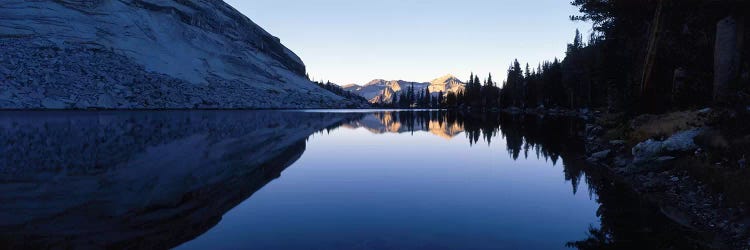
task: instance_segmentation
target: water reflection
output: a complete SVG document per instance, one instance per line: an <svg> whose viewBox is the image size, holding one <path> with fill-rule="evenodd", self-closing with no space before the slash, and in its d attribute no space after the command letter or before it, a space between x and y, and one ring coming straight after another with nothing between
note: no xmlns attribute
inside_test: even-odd
<svg viewBox="0 0 750 250"><path fill-rule="evenodd" d="M0 245L9 248L142 248L155 249L172 248L198 237L217 225L225 214L276 178L305 153L308 139L316 133L328 134L338 129L364 129L376 135L396 134L407 135L422 131L447 140L465 139L470 147L503 143L510 159L541 159L563 167L563 178L570 183L573 195L584 182L588 196L600 204L597 213L601 225L592 225L589 239L570 238L568 247L584 249L621 249L657 246L693 246L685 240L695 238L673 225L629 192L583 161L582 121L557 117L515 116L499 114L466 114L442 111L357 113L337 112L206 111L196 112L10 113L0 113L0 239ZM543 241L546 235L526 235ZM365 248L380 248L375 244Z"/></svg>
<svg viewBox="0 0 750 250"><path fill-rule="evenodd" d="M571 185L572 193L576 194L582 181L587 184L589 196L600 204L596 214L600 219L600 225L596 226L592 225L588 230L588 238L577 240L573 239L565 245L570 248L585 249L702 249L707 247L709 236L693 232L674 223L663 216L655 207L636 195L623 184L612 180L605 169L592 167L585 161L583 137L584 122L575 118L554 116L512 115L501 113L463 113L444 111L430 112L382 112L354 122L348 126L358 127L363 126L374 132L411 133L415 131L427 131L443 138L453 138L463 133L471 146L480 143L490 144L499 139L506 144L507 153L513 160L533 158L548 160L555 165L562 161L564 177ZM362 122L377 119L381 123L370 121Z"/></svg>
<svg viewBox="0 0 750 250"><path fill-rule="evenodd" d="M349 128L364 128L376 134L391 133L413 133L417 131L424 131L446 139L451 139L463 134L471 145L480 143L492 144L494 139L506 143L507 152L513 160L532 157L551 161L555 166L562 157L565 167L565 180L572 183L573 193L577 192L578 185L584 174L583 167L586 163L582 161L584 149L581 133L584 125L581 120L565 117L550 117L509 115L502 113L461 113L453 111L435 111L416 112L379 112L351 122L343 126Z"/></svg>
<svg viewBox="0 0 750 250"><path fill-rule="evenodd" d="M10 249L65 248L118 248L161 249L174 247L199 235L215 225L227 211L246 199L298 159L305 150L305 141L310 134L339 125L359 116L319 113L257 112L154 112L132 113L12 113L0 114L0 139L2 143L0 167L0 245Z"/></svg>

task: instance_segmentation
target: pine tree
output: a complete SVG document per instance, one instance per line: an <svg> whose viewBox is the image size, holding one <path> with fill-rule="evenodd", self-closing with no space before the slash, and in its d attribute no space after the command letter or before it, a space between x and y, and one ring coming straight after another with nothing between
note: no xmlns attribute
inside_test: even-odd
<svg viewBox="0 0 750 250"><path fill-rule="evenodd" d="M429 107L431 104L431 95L428 87L425 88L424 97L424 105L429 108Z"/></svg>
<svg viewBox="0 0 750 250"><path fill-rule="evenodd" d="M468 81L465 87L465 91L461 94L463 98L459 98L459 99L463 99L464 105L465 103L468 107L475 98L473 95L474 81L475 77L473 73L474 72L472 72Z"/></svg>
<svg viewBox="0 0 750 250"><path fill-rule="evenodd" d="M450 91L446 97L445 104L445 106L449 108L453 108L458 106L457 93L451 92Z"/></svg>
<svg viewBox="0 0 750 250"><path fill-rule="evenodd" d="M443 106L444 99L442 90L440 90L437 99L437 103L436 107L440 108L444 107Z"/></svg>
<svg viewBox="0 0 750 250"><path fill-rule="evenodd" d="M531 71L530 66L527 62L525 69L525 79L526 79L530 78L531 74Z"/></svg>
<svg viewBox="0 0 750 250"><path fill-rule="evenodd" d="M456 106L461 106L465 105L465 90L459 90L456 94Z"/></svg>
<svg viewBox="0 0 750 250"><path fill-rule="evenodd" d="M403 90L400 91L399 100L399 105L401 108L408 107L409 97L408 99L407 92Z"/></svg>
<svg viewBox="0 0 750 250"><path fill-rule="evenodd" d="M423 107L423 101L424 99L423 94L420 90L416 95L415 102L415 106L419 108Z"/></svg>
<svg viewBox="0 0 750 250"><path fill-rule="evenodd" d="M477 107L482 105L481 94L481 82L477 74L476 76L475 74L473 82L472 87L470 90L470 95L471 97L470 102L471 106Z"/></svg>
<svg viewBox="0 0 750 250"><path fill-rule="evenodd" d="M484 107L488 108L492 108L497 106L497 101L499 93L499 90L496 85L492 79L491 72L487 78L484 85L481 90L482 99L482 103Z"/></svg>

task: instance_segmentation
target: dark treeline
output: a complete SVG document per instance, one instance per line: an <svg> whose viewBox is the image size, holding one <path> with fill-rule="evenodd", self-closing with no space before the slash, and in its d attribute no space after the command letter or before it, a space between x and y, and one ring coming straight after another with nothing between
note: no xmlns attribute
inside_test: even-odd
<svg viewBox="0 0 750 250"><path fill-rule="evenodd" d="M325 89L337 95L345 98L351 100L355 100L362 103L368 103L368 100L363 97L346 90L345 90L340 86L329 81L324 82L322 81L313 81L314 83L320 87Z"/></svg>
<svg viewBox="0 0 750 250"><path fill-rule="evenodd" d="M571 3L579 8L582 14L571 19L592 22L594 31L586 45L579 34L569 48L558 72L551 72L553 81L559 82L566 97L557 97L571 108L588 107L607 107L615 111L660 112L678 109L702 107L712 104L727 106L746 106L748 102L748 60L748 50L743 48L743 41L749 37L744 28L748 21L747 15L750 11L747 1L731 0L716 1L706 0L685 1L669 0L576 0Z"/></svg>
<svg viewBox="0 0 750 250"><path fill-rule="evenodd" d="M452 92L444 93L441 91L431 93L428 87L422 90L416 90L413 85L409 86L404 90L398 92L393 98L392 103L380 104L384 107L399 108L433 108L484 107L498 107L499 102L500 90L490 75L482 81L472 73L463 91L456 93Z"/></svg>
<svg viewBox="0 0 750 250"><path fill-rule="evenodd" d="M672 110L707 106L712 103L720 105L748 105L748 64L740 59L748 57L748 51L743 49L742 41L749 35L744 30L749 9L747 1L733 0L696 0L692 1L672 0L576 0L572 2L583 13L570 19L593 22L593 31L586 45L578 32L573 43L569 45L565 58L561 63L560 79L550 78L560 82L565 97L559 97L570 108L593 107L605 107L617 111L646 112L663 112ZM726 58L730 58L730 65L723 65ZM727 36L734 37L730 43L725 40ZM724 70L725 66L732 67L730 71Z"/></svg>
<svg viewBox="0 0 750 250"><path fill-rule="evenodd" d="M445 107L485 107L489 108L499 107L500 101L500 89L493 80L491 74L481 82L479 76L472 73L469 78L464 90L457 93L449 93L446 98Z"/></svg>
<svg viewBox="0 0 750 250"><path fill-rule="evenodd" d="M444 95L442 91L435 93L430 93L429 87L422 90L416 90L412 84L405 90L400 92L393 97L391 104L384 104L388 107L407 108L439 108L442 106L441 103L444 102Z"/></svg>
<svg viewBox="0 0 750 250"><path fill-rule="evenodd" d="M745 29L749 20L750 2L738 0L575 0L571 3L580 9L581 15L570 17L575 21L585 21L593 23L592 34L585 36L576 30L572 43L568 44L565 58L528 65L513 61L508 70L508 76L499 86L488 76L482 83L478 77L472 74L464 91L457 93L450 93L438 103L439 107L474 109L519 108L562 108L566 109L605 108L610 111L631 113L660 112L713 105L743 108L750 104L750 60L750 50L743 44L750 38ZM398 106L412 106L408 101Z"/></svg>

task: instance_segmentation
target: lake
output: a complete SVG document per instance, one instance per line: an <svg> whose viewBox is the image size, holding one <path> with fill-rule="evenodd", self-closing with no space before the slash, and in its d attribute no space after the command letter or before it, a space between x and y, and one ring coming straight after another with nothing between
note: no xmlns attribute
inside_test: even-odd
<svg viewBox="0 0 750 250"><path fill-rule="evenodd" d="M582 134L584 122L575 118L510 115L497 113L476 114L433 110L411 111L386 111L311 110L305 111L173 111L147 112L0 112L0 245L9 248L282 249L579 249L681 246L687 234L600 169L585 162Z"/></svg>

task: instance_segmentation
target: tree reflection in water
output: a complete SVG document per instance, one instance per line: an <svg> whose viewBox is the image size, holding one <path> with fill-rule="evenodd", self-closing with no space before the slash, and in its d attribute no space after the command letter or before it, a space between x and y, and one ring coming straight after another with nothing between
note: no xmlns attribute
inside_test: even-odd
<svg viewBox="0 0 750 250"><path fill-rule="evenodd" d="M597 214L602 222L599 226L591 226L588 230L589 238L581 240L573 240L566 245L571 248L589 249L701 249L705 247L706 236L681 227L667 219L656 208L639 197L624 185L613 180L606 170L589 165L585 160L585 146L583 140L584 122L578 118L565 117L526 115L513 115L502 113L470 113L450 111L430 111L428 112L383 112L374 114L385 128L368 127L377 130L403 133L407 132L424 131L435 133L435 125L441 130L462 131L471 145L501 141L506 143L507 153L514 159L534 157L550 161L555 165L562 161L564 178L572 184L572 192L577 194L579 185L583 180L589 188L589 196L595 199L600 205ZM455 136L459 133L442 132Z"/></svg>
<svg viewBox="0 0 750 250"><path fill-rule="evenodd" d="M570 181L574 194L582 181L588 184L590 196L600 204L598 214L602 224L590 229L590 238L577 241L573 238L567 246L581 249L690 248L699 237L674 225L623 186L611 180L604 171L587 165L583 159L584 145L582 140L583 122L574 118L509 115L498 113L467 113L435 111L378 112L366 113L260 111L49 113L0 113L0 193L0 245L12 248L75 248L83 246L105 248L170 248L197 237L216 225L224 214L275 178L303 154L310 134L329 132L340 127L363 127L374 133L410 133L426 131L445 138L465 136L470 145L505 142L508 154L514 159L536 157L563 166L565 180Z"/></svg>

